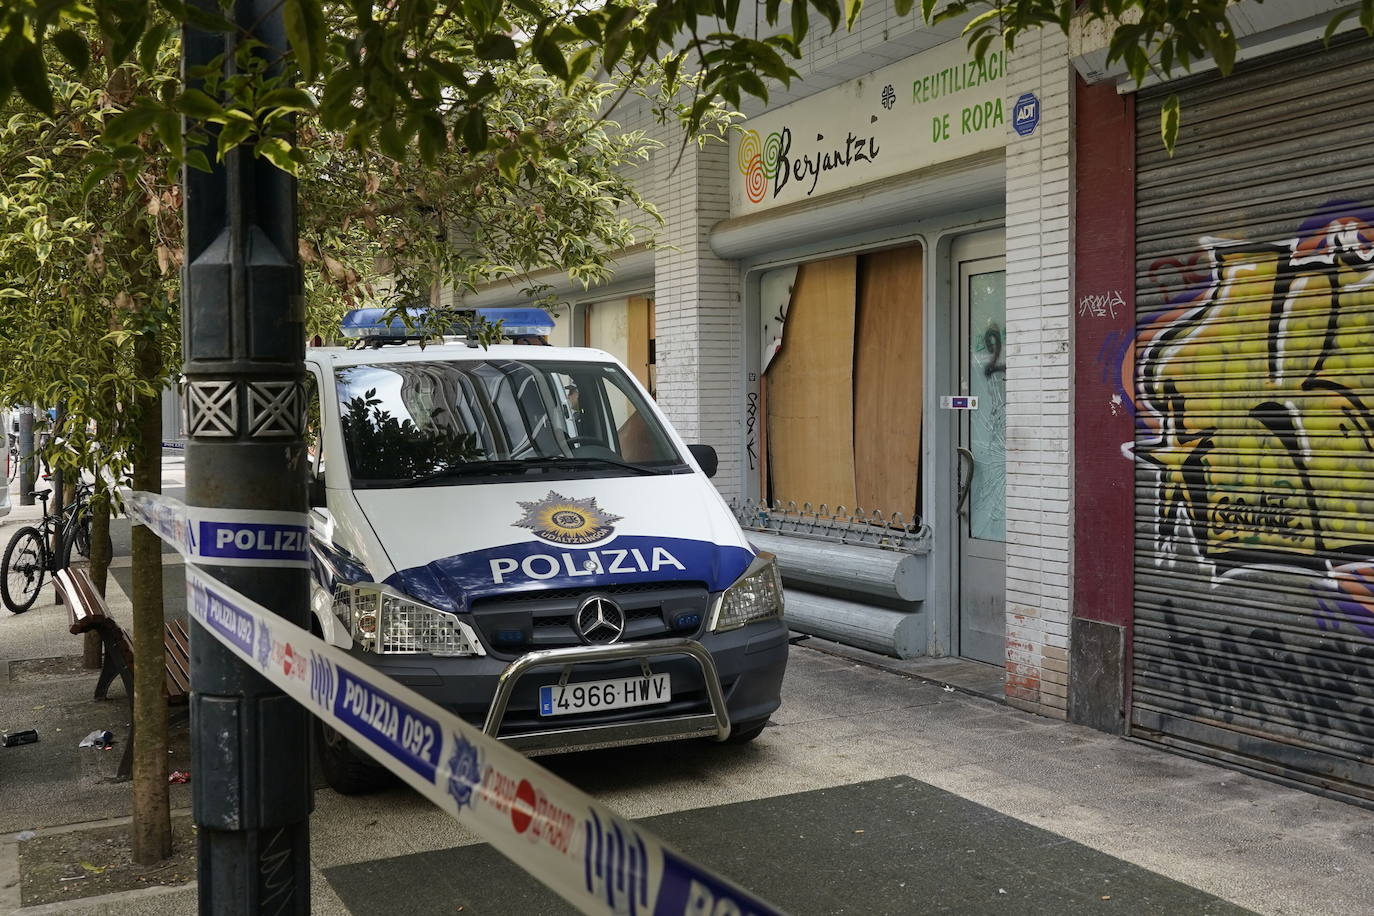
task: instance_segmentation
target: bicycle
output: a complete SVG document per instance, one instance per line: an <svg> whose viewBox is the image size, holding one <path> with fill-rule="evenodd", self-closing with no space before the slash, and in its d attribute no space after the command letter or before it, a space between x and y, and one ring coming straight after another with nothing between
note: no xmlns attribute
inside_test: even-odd
<svg viewBox="0 0 1374 916"><path fill-rule="evenodd" d="M7 608L14 613L23 613L32 607L47 575L52 574L70 565L73 549L82 557L90 557L90 523L89 502L91 487L83 482L78 486L75 499L59 516L48 512L48 502L52 491L37 492L33 495L41 501L44 515L38 526L26 526L19 529L10 540L0 561L0 597ZM56 551L51 545L53 533L59 534Z"/></svg>

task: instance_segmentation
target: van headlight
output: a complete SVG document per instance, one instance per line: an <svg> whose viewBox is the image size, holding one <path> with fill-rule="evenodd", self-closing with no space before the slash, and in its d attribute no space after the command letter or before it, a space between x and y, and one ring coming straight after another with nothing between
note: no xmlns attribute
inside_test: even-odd
<svg viewBox="0 0 1374 916"><path fill-rule="evenodd" d="M428 654L438 656L484 656L485 652L471 627L461 621L454 615L422 603L388 586L376 583L359 583L339 586L335 593L334 612L363 650L381 654Z"/></svg>
<svg viewBox="0 0 1374 916"><path fill-rule="evenodd" d="M760 552L742 576L717 599L710 629L714 632L722 632L738 628L751 623L782 618L783 614L783 588L775 556Z"/></svg>

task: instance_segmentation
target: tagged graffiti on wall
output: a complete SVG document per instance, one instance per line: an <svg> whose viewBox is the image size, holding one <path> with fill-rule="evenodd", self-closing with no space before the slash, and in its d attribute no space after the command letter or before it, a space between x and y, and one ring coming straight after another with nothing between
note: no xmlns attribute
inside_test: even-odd
<svg viewBox="0 0 1374 916"><path fill-rule="evenodd" d="M1309 571L1320 625L1374 636L1374 211L1346 204L1330 204L1298 227L1293 238L1278 242L1204 238L1200 258L1177 260L1175 275L1185 284L1160 312L1142 317L1137 333L1138 373L1137 454L1155 474L1156 554L1159 564L1201 563L1219 577L1248 568L1279 565Z"/></svg>
<svg viewBox="0 0 1374 916"><path fill-rule="evenodd" d="M1374 731L1374 414L1374 209L1333 202L1299 225L1285 241L1203 238L1197 255L1168 259L1151 266L1164 305L1139 317L1136 338L1136 453L1141 471L1136 606L1135 724L1195 736L1197 725L1171 726L1180 715L1205 724L1233 723L1237 739L1210 739L1300 769L1319 768L1331 782L1365 787ZM1285 757L1284 744L1301 748Z"/></svg>

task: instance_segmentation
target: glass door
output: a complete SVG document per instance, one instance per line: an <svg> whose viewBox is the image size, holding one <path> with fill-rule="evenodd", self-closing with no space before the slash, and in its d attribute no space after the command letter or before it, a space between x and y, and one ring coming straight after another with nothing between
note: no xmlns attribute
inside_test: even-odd
<svg viewBox="0 0 1374 916"><path fill-rule="evenodd" d="M1006 356L1008 343L1005 316L1005 258L997 257L959 261L960 316L958 349L960 393L969 396L970 409L960 411L958 441L959 487L957 497L957 523L959 530L959 649L961 656L996 665L1005 665L1006 459Z"/></svg>

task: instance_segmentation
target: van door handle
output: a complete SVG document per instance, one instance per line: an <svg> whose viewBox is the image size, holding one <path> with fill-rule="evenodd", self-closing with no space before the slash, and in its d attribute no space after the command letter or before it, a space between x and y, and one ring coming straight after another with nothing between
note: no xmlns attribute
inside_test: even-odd
<svg viewBox="0 0 1374 916"><path fill-rule="evenodd" d="M956 510L956 515L961 516L965 514L966 506L974 476L976 472L976 463L973 453L966 447L956 447L960 457L959 478L959 486ZM967 460L968 476L964 477L963 471L965 464L965 459Z"/></svg>

